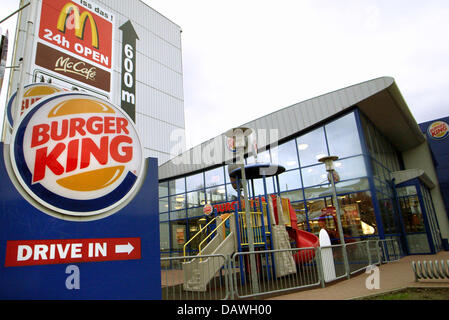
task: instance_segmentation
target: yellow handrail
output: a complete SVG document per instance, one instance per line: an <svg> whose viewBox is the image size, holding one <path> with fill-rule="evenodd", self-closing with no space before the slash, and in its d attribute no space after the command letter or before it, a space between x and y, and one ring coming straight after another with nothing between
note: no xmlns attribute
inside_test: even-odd
<svg viewBox="0 0 449 320"><path fill-rule="evenodd" d="M207 236L199 245L199 254L197 255L201 255L201 250L202 252L201 248L202 244L219 228L231 217L234 215L232 214L229 215L229 216L224 219L223 220L217 227L216 225L216 228L212 231Z"/></svg>
<svg viewBox="0 0 449 320"><path fill-rule="evenodd" d="M216 217L214 218L203 227L202 228L200 224L200 230L187 242L185 244L183 248L183 253L185 257L186 255L186 246L195 238L206 228L207 228L207 226L216 220Z"/></svg>
<svg viewBox="0 0 449 320"><path fill-rule="evenodd" d="M250 212L251 220L250 218L250 223L252 227L254 235L254 244L258 245L261 244L266 244L263 238L262 229L262 224L263 212ZM240 235L240 241L241 245L248 245L248 241L247 228L245 212L239 212L239 217L240 217L239 221ZM246 233L244 232L246 229Z"/></svg>

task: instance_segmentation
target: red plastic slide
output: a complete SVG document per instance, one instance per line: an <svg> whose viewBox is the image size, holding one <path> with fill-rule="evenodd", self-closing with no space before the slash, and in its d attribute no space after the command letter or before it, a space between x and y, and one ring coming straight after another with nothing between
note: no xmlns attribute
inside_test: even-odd
<svg viewBox="0 0 449 320"><path fill-rule="evenodd" d="M291 228L287 227L290 239L295 242L297 248L314 248L319 246L319 238L313 234L302 230L298 229L297 223L297 219L296 214L288 198L289 214L290 214ZM299 250L294 256L295 262L298 264L307 262L313 259L315 255L315 251L312 249L308 250ZM276 223L278 223L278 218L277 201L276 197L272 197Z"/></svg>

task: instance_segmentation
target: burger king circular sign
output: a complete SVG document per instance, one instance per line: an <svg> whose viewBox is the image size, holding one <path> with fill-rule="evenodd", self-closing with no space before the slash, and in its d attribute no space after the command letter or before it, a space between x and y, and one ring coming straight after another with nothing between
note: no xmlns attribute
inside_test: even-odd
<svg viewBox="0 0 449 320"><path fill-rule="evenodd" d="M430 137L436 140L441 140L446 138L449 134L449 127L447 123L443 121L436 121L431 124L428 128L428 133Z"/></svg>
<svg viewBox="0 0 449 320"><path fill-rule="evenodd" d="M59 92L63 92L64 90L56 85L44 83L33 83L25 86L24 87L22 102L22 104L20 107L20 111L19 118L37 101L46 96ZM11 97L8 102L7 107L7 119L11 128L12 128L14 120L13 117L13 110L16 106L17 92L15 92Z"/></svg>
<svg viewBox="0 0 449 320"><path fill-rule="evenodd" d="M77 93L57 93L41 99L23 115L19 123L14 129L10 146L10 154L12 167L21 187L36 201L47 209L46 212L61 218L97 219L116 212L126 200L133 196L141 182L144 168L142 146L132 120L123 112L105 100L87 94Z"/></svg>

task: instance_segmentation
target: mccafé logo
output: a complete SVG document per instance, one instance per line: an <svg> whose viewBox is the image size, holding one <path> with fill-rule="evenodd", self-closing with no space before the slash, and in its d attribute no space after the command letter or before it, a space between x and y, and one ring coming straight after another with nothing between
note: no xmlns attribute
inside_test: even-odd
<svg viewBox="0 0 449 320"><path fill-rule="evenodd" d="M98 68L92 67L86 67L86 63L82 61L78 61L76 62L72 61L70 57L64 57L60 56L56 61L54 69L56 71L61 71L65 73L72 73L80 76L86 79L91 80L95 80L96 70Z"/></svg>
<svg viewBox="0 0 449 320"><path fill-rule="evenodd" d="M447 123L443 121L436 121L431 124L428 128L428 133L430 137L436 140L441 140L445 138L449 135L449 127Z"/></svg>
<svg viewBox="0 0 449 320"><path fill-rule="evenodd" d="M49 209L65 215L88 217L110 212L133 195L141 181L143 166L142 147L134 125L127 115L106 101L86 94L74 93L61 93L42 99L27 113L14 131L10 154L14 171L21 185L35 200Z"/></svg>
<svg viewBox="0 0 449 320"><path fill-rule="evenodd" d="M89 21L91 30L92 46L97 49L99 48L99 40L97 27L95 21L93 17L89 11L84 11L80 14L79 8L75 5L71 3L65 4L60 13L57 24L57 29L63 33L65 33L66 28L68 24L74 28L76 37L82 40L84 39L85 28L87 20ZM68 20L70 14L73 14L73 20Z"/></svg>
<svg viewBox="0 0 449 320"><path fill-rule="evenodd" d="M61 91L62 93L63 89L54 85L50 84L40 83L35 83L33 84L27 85L24 87L22 103L20 109L20 117L30 108L32 104L44 97ZM13 94L13 95L8 102L7 109L7 114L8 122L12 128L13 122L13 111L16 106L17 92Z"/></svg>

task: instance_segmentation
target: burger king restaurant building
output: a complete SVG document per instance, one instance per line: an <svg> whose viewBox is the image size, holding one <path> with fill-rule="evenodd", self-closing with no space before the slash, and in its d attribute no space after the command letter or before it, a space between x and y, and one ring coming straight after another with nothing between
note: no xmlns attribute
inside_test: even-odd
<svg viewBox="0 0 449 320"><path fill-rule="evenodd" d="M323 215L327 207L333 206L331 189L324 166L318 159L330 155L339 156L334 165L340 179L336 185L337 196L342 214L342 225L346 239L362 240L371 239L398 239L404 254L431 254L448 249L449 227L447 209L443 195L447 193L447 180L442 180L438 164L436 168L433 159L435 151L425 128L423 132L412 115L393 78L383 77L344 88L282 109L242 125L252 129L256 134L258 153L250 152L244 156L247 165L258 162L278 164L285 167L286 171L276 176L266 178L267 193L290 199L298 220L298 226L303 230L318 234L324 218L327 230L336 230L333 218ZM182 256L184 245L205 225L207 218L203 213L204 204L212 204L216 214L234 211L238 196L230 181L228 166L233 156L226 142L228 138L223 134L182 153L159 167L159 199L161 256ZM248 182L249 194L256 196L264 194L264 184L261 178ZM193 255L200 239L193 239L186 248Z"/></svg>

